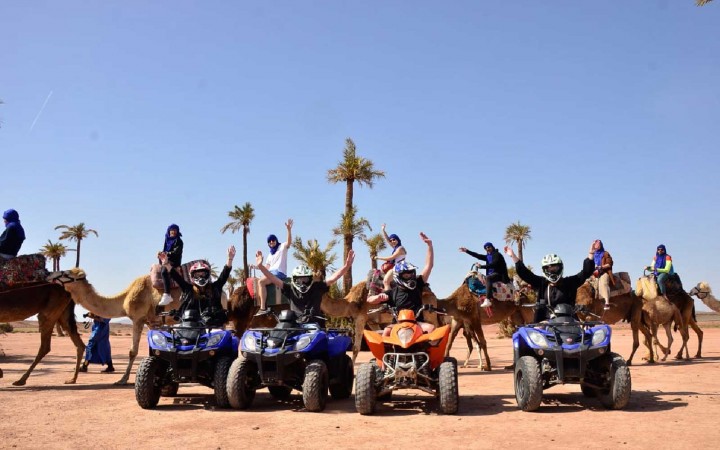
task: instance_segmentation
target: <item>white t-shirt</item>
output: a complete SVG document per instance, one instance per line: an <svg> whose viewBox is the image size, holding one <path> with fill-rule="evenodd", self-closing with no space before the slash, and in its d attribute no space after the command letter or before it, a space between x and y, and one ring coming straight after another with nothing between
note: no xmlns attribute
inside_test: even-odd
<svg viewBox="0 0 720 450"><path fill-rule="evenodd" d="M288 248L284 242L278 245L280 246L274 255L269 253L267 255L265 263L269 271L279 271L287 275L287 258Z"/></svg>

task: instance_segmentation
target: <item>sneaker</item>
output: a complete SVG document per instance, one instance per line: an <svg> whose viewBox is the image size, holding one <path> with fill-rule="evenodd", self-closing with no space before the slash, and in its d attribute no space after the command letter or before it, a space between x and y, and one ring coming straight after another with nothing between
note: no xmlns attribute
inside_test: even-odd
<svg viewBox="0 0 720 450"><path fill-rule="evenodd" d="M270 313L270 310L268 309L260 309L253 315L256 316L262 316Z"/></svg>
<svg viewBox="0 0 720 450"><path fill-rule="evenodd" d="M158 305L159 306L165 306L170 304L173 300L171 296L167 293L163 293L160 301Z"/></svg>
<svg viewBox="0 0 720 450"><path fill-rule="evenodd" d="M610 309L610 305L609 303L605 303L604 308L604 310L608 310Z"/></svg>
<svg viewBox="0 0 720 450"><path fill-rule="evenodd" d="M489 307L492 305L491 301L487 298L485 298L485 299L480 306L484 308Z"/></svg>
<svg viewBox="0 0 720 450"><path fill-rule="evenodd" d="M105 369L100 372L103 373L113 373L114 371L114 366L110 365L108 365Z"/></svg>
<svg viewBox="0 0 720 450"><path fill-rule="evenodd" d="M87 372L88 370L88 366L84 364L82 364L78 370L80 371L78 372Z"/></svg>

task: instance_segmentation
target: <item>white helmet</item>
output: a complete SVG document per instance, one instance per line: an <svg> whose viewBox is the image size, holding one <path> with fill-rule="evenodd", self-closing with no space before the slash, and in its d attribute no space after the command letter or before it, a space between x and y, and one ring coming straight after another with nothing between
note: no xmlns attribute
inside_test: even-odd
<svg viewBox="0 0 720 450"><path fill-rule="evenodd" d="M549 281L553 283L557 282L563 275L564 265L561 259L558 255L554 254L547 254L542 258L541 265L544 277Z"/></svg>
<svg viewBox="0 0 720 450"><path fill-rule="evenodd" d="M307 293L314 281L313 276L313 272L308 266L303 264L296 267L293 271L291 277L291 284L294 289L301 294Z"/></svg>

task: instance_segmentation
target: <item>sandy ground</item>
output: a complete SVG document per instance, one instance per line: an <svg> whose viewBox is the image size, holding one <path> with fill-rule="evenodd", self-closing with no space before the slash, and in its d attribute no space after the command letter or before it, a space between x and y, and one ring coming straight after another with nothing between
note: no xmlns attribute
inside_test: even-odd
<svg viewBox="0 0 720 450"><path fill-rule="evenodd" d="M297 392L287 403L273 400L265 390L259 391L251 411L219 410L213 406L210 389L197 385L182 385L177 398L162 398L156 410L143 410L136 404L133 385L113 386L121 374L100 374L100 366L90 366L90 373L80 374L77 385L62 384L70 376L75 353L69 338L53 338L53 350L36 369L24 387L14 387L11 383L19 378L34 358L39 340L38 333L13 333L0 337L0 344L6 355L0 362L5 375L0 384L0 448L199 448L297 448L304 445L319 448L391 448L396 446L441 445L445 448L499 448L545 445L573 448L715 448L720 437L720 380L720 322L715 314L704 328L703 358L649 365L637 358L631 369L633 391L629 406L624 411L607 411L594 399L584 399L577 385L558 386L546 391L541 410L530 414L516 409L511 372L502 369L512 361L511 340L498 338L493 327L486 329L493 371L483 373L476 368L460 369L459 386L461 401L459 415L445 416L438 414L436 401L426 394L410 392L395 397L400 401L381 405L374 417L356 414L353 400L330 401L324 413L307 413ZM130 338L121 328L111 339L115 364L119 370L126 364ZM627 358L631 348L631 334L626 324L614 327L613 349ZM458 340L451 353L462 362L465 356L464 341ZM697 338L691 331L690 351L693 356L697 349ZM369 360L369 353L362 352L357 364ZM140 356L148 354L143 338ZM134 381L136 363L129 381ZM470 362L477 365L476 354Z"/></svg>

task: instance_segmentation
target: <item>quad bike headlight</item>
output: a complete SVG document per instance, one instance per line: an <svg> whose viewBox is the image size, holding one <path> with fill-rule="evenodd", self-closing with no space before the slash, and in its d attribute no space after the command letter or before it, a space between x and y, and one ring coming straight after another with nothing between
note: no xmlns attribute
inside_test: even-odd
<svg viewBox="0 0 720 450"><path fill-rule="evenodd" d="M246 333L243 338L243 340L242 344L243 350L250 351L256 351L256 341L255 336L251 333Z"/></svg>
<svg viewBox="0 0 720 450"><path fill-rule="evenodd" d="M301 336L298 340L295 346L296 350L302 350L309 346L313 339L313 336L305 335L306 336Z"/></svg>
<svg viewBox="0 0 720 450"><path fill-rule="evenodd" d="M208 339L206 346L210 347L218 345L223 338L224 336L224 332L214 332L216 333L212 333Z"/></svg>
<svg viewBox="0 0 720 450"><path fill-rule="evenodd" d="M592 337L591 343L592 347L600 344L606 340L607 336L607 332L605 328L598 328L600 329L595 330Z"/></svg>
<svg viewBox="0 0 720 450"><path fill-rule="evenodd" d="M550 346L549 343L543 334L535 330L527 329L527 334L532 343L539 347L543 348L547 348Z"/></svg>
<svg viewBox="0 0 720 450"><path fill-rule="evenodd" d="M153 343L156 347L165 348L172 348L172 344L171 342L168 346L169 341L168 340L164 334L159 332L156 332L151 334L151 339Z"/></svg>
<svg viewBox="0 0 720 450"><path fill-rule="evenodd" d="M414 335L414 330L411 328L403 328L397 331L398 338L403 345L405 345L412 340L412 339Z"/></svg>

